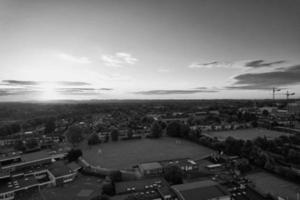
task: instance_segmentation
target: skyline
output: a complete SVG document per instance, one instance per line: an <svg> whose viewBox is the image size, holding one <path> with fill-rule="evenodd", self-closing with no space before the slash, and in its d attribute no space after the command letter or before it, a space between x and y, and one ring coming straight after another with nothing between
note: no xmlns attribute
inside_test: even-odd
<svg viewBox="0 0 300 200"><path fill-rule="evenodd" d="M100 99L255 99L272 98L272 87L283 88L297 94L292 98L300 98L300 82L300 0L272 0L268 1L260 0L219 0L190 0L186 1L172 0L154 1L138 0L89 0L85 1L75 0L39 0L0 0L0 101L48 100L71 99L75 100ZM286 98L283 94L276 98Z"/></svg>

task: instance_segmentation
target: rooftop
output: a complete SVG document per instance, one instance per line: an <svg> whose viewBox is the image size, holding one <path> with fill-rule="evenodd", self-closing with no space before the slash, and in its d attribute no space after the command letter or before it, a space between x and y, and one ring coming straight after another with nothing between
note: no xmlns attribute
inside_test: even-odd
<svg viewBox="0 0 300 200"><path fill-rule="evenodd" d="M153 162L149 163L143 163L139 165L140 168L144 170L147 170L158 169L162 168L161 164L157 162Z"/></svg>
<svg viewBox="0 0 300 200"><path fill-rule="evenodd" d="M184 200L205 200L212 199L218 197L230 196L229 195L229 193L217 183L213 181L207 180L205 181L201 181L172 186L173 189L178 193L179 193Z"/></svg>
<svg viewBox="0 0 300 200"><path fill-rule="evenodd" d="M32 187L38 185L38 183L34 176L27 176L29 177L24 177L16 179L12 179L6 182L2 183L0 183L0 194L12 191L22 190L26 188Z"/></svg>
<svg viewBox="0 0 300 200"><path fill-rule="evenodd" d="M47 169L53 174L54 177L59 177L67 175L74 173L72 169L71 169L62 161L58 161L54 163Z"/></svg>
<svg viewBox="0 0 300 200"><path fill-rule="evenodd" d="M167 166L175 164L178 165L192 165L197 166L197 163L193 160L189 158L184 158L180 159L176 159L168 160L159 161L159 163L163 166Z"/></svg>
<svg viewBox="0 0 300 200"><path fill-rule="evenodd" d="M161 178L152 178L150 179L146 179L131 181L119 182L115 184L116 195L117 194L128 193L135 192L139 192L147 190L151 190L157 188L168 187L168 184L165 179Z"/></svg>

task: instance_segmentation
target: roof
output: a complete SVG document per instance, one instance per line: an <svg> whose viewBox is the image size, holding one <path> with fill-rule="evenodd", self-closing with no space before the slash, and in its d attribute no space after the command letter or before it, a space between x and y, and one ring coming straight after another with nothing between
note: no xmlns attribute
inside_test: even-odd
<svg viewBox="0 0 300 200"><path fill-rule="evenodd" d="M5 178L10 177L10 173L7 171L0 171L0 179L3 178Z"/></svg>
<svg viewBox="0 0 300 200"><path fill-rule="evenodd" d="M160 164L165 167L170 165L174 165L183 166L187 165L192 166L190 165L197 166L198 166L196 162L193 160L189 158L180 158L182 159L177 159L167 160L159 161Z"/></svg>
<svg viewBox="0 0 300 200"><path fill-rule="evenodd" d="M16 179L11 179L4 183L0 184L0 194L3 193L5 193L13 191L22 190L26 188L32 187L38 185L38 183L34 176L26 176L28 177L24 177Z"/></svg>
<svg viewBox="0 0 300 200"><path fill-rule="evenodd" d="M48 169L53 176L57 178L58 177L64 176L67 175L74 173L75 172L71 169L66 165L65 165L63 161L58 161L54 163L48 168Z"/></svg>
<svg viewBox="0 0 300 200"><path fill-rule="evenodd" d="M66 165L71 169L71 170L76 171L82 168L79 164L75 162L72 162Z"/></svg>
<svg viewBox="0 0 300 200"><path fill-rule="evenodd" d="M236 200L264 200L268 199L264 197L254 190L248 187L247 187L245 191L240 192L232 194L233 199Z"/></svg>
<svg viewBox="0 0 300 200"><path fill-rule="evenodd" d="M22 157L18 154L0 154L0 162L11 160L20 158Z"/></svg>
<svg viewBox="0 0 300 200"><path fill-rule="evenodd" d="M115 188L116 194L129 193L133 192L137 192L144 191L148 189L159 188L168 186L168 184L165 179L161 178L152 178L150 179L146 179L131 181L127 181L115 183Z"/></svg>
<svg viewBox="0 0 300 200"><path fill-rule="evenodd" d="M34 165L40 162L51 161L53 159L59 159L64 157L66 155L61 153L62 154L49 155L45 157L41 158L38 158L33 160L25 161L17 163L11 164L12 165L3 166L2 169L14 168L19 166L30 165Z"/></svg>
<svg viewBox="0 0 300 200"><path fill-rule="evenodd" d="M161 164L157 162L152 162L150 163L143 163L139 165L139 169L140 168L144 170L147 170L158 169L162 168Z"/></svg>
<svg viewBox="0 0 300 200"><path fill-rule="evenodd" d="M213 181L207 180L205 181L201 181L184 184L171 186L184 200L206 200L218 197L229 196L229 193L217 183Z"/></svg>

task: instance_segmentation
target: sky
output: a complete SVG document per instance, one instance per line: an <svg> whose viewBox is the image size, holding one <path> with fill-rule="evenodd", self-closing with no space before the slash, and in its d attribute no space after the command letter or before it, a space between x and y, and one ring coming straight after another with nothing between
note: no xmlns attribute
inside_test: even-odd
<svg viewBox="0 0 300 200"><path fill-rule="evenodd" d="M0 0L0 101L50 100L59 99L187 99L251 99L272 98L272 88L282 88L276 94L276 98L284 98L287 91L297 93L291 98L300 98L300 0L148 0Z"/></svg>

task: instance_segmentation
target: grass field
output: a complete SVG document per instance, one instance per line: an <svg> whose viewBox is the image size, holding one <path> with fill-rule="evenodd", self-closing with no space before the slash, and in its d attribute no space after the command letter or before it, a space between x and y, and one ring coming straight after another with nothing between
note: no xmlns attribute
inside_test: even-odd
<svg viewBox="0 0 300 200"><path fill-rule="evenodd" d="M158 139L146 139L126 141L121 141L105 143L90 148L86 145L82 148L84 158L93 165L109 168L121 169L130 168L134 165L144 162L149 162L153 161L171 159L188 157L196 159L211 153L214 151L207 148L191 142L183 140L172 138L166 137ZM101 149L101 153L99 153L99 149Z"/></svg>
<svg viewBox="0 0 300 200"><path fill-rule="evenodd" d="M257 172L259 173L255 173L247 175L247 179L248 178L253 181L258 189L266 193L269 193L276 196L280 196L286 199L291 200L297 200L297 192L298 192L300 196L300 186L294 183L287 181L267 172Z"/></svg>
<svg viewBox="0 0 300 200"><path fill-rule="evenodd" d="M260 137L264 137L265 136L269 139L275 138L280 136L283 135L289 135L288 133L280 132L266 129L258 128L253 128L249 129L232 130L226 131L218 131L205 133L215 137L216 137L220 140L224 140L228 137L230 136L235 138L238 139L248 140L252 140L260 136Z"/></svg>

